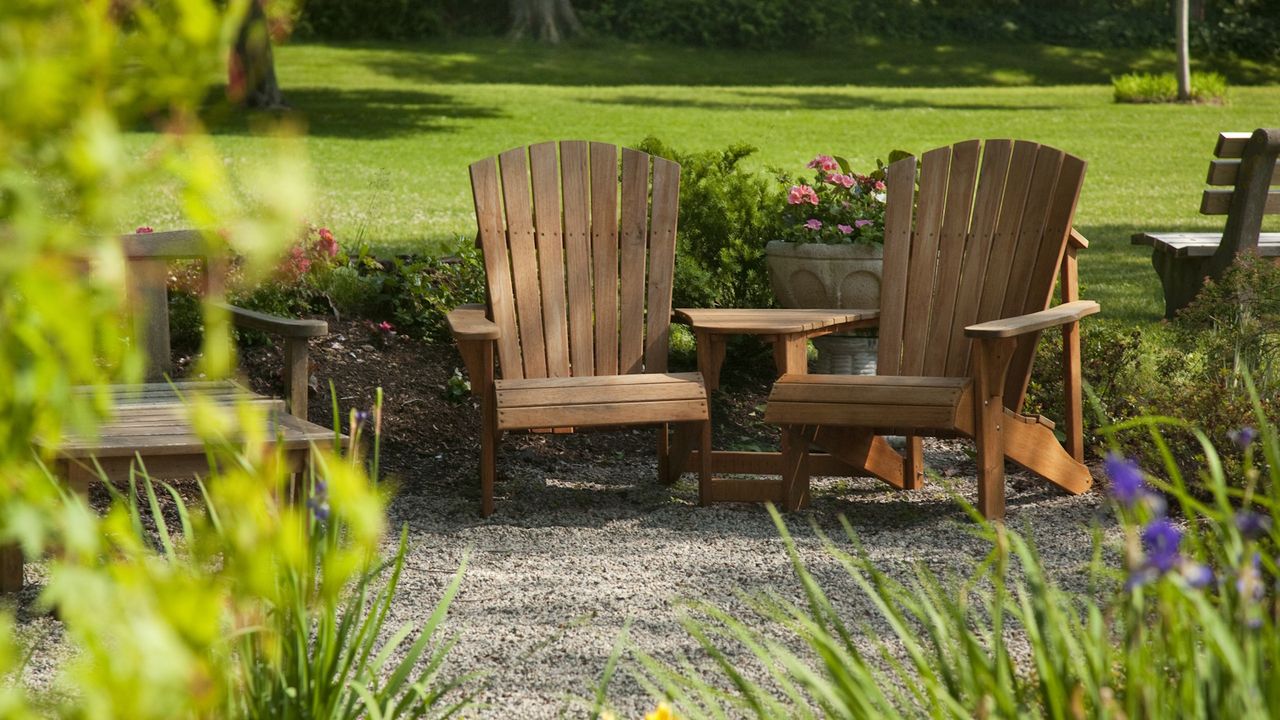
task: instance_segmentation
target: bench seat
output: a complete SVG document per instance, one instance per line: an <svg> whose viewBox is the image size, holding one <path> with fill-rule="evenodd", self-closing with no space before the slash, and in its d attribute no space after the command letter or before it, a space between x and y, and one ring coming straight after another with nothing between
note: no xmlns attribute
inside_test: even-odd
<svg viewBox="0 0 1280 720"><path fill-rule="evenodd" d="M1215 254L1221 242L1222 233L1191 233L1172 232L1168 233L1139 233L1132 236L1132 244L1150 246L1155 250L1176 257L1210 257ZM1262 257L1280 257L1280 232L1265 232L1260 234L1257 251Z"/></svg>

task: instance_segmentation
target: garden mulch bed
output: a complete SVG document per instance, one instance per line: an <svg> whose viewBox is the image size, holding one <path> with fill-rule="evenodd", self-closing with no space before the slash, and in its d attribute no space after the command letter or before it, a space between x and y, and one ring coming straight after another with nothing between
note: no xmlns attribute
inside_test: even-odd
<svg viewBox="0 0 1280 720"><path fill-rule="evenodd" d="M690 474L670 488L657 483L653 430L507 436L500 450L497 510L489 519L480 519L477 469L479 412L470 397L450 399L447 389L461 361L452 345L399 338L380 346L364 322L331 322L331 335L312 344L316 385L310 418L325 425L332 421L330 380L335 388L341 413L372 407L377 387L384 389L381 467L398 488L390 509L393 526L409 528L410 550L387 632L405 622L424 622L464 558L467 564L462 589L451 608L445 632L457 635L448 670L484 673L483 708L466 716L529 718L581 715L625 626L631 645L670 663L687 656L701 669L710 665L680 623L688 600L708 601L742 614L749 612L741 594L769 589L793 601L803 600L775 526L763 507L735 503L698 508L696 481ZM868 552L893 576L908 581L918 561L940 575L969 575L988 549L951 496L949 486L972 498L974 465L961 444L926 443L926 460L940 477L918 493L900 493L867 478L816 478L811 509L785 518L802 557L852 625L876 624L873 608L838 563L823 551L821 534L843 539L840 516L848 518ZM1007 483L1012 526L1034 525L1048 566L1067 583L1083 588L1083 571L1091 556L1091 526L1102 517L1099 495L1065 496L1016 472ZM718 447L753 448L772 444L777 434L757 421L769 387L770 357L740 347L713 402ZM27 681L43 685L59 663L56 620L27 618L28 636L39 638ZM636 666L628 660L608 692L623 717L638 717L653 704L626 668ZM247 350L243 363L256 390L278 392L279 357L272 348ZM765 677L747 650L730 646L727 654L749 677Z"/></svg>

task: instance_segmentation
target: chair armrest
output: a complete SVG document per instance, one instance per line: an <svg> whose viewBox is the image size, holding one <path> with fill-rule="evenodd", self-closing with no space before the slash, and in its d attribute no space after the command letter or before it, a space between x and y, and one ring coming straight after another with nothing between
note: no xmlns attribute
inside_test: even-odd
<svg viewBox="0 0 1280 720"><path fill-rule="evenodd" d="M1075 301L1056 306L1043 311L971 325L965 328L965 335L970 338L981 339L1004 338L1014 337L1056 326L1076 322L1085 317L1099 312L1100 307L1096 301Z"/></svg>
<svg viewBox="0 0 1280 720"><path fill-rule="evenodd" d="M1069 242L1075 249L1084 249L1089 247L1089 242L1077 229L1073 227L1070 232L1069 238Z"/></svg>
<svg viewBox="0 0 1280 720"><path fill-rule="evenodd" d="M322 336L328 334L327 322L321 320L307 319L287 319L226 304L220 306L231 314L233 323L239 326L275 334L287 338L308 338Z"/></svg>
<svg viewBox="0 0 1280 720"><path fill-rule="evenodd" d="M500 338L500 329L495 323L486 317L486 306L479 304L470 304L460 306L449 312L447 318L452 335L458 340L469 340L473 341L494 340Z"/></svg>

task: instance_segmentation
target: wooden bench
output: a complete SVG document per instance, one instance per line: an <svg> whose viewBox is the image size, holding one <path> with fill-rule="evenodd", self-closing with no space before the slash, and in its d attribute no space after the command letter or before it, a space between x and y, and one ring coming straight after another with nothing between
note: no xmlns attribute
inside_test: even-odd
<svg viewBox="0 0 1280 720"><path fill-rule="evenodd" d="M1253 251L1265 257L1280 258L1280 232L1261 233L1264 214L1280 214L1280 191L1271 190L1272 186L1280 185L1280 167L1276 164L1280 151L1280 129L1257 129L1253 133L1227 132L1220 133L1214 153L1218 159L1211 161L1206 182L1212 187L1203 193L1200 212L1207 215L1228 215L1223 233L1139 233L1132 236L1133 244L1153 247L1152 262L1162 282L1165 299L1165 317L1171 319L1196 296L1206 277L1219 278L1240 251Z"/></svg>
<svg viewBox="0 0 1280 720"><path fill-rule="evenodd" d="M222 264L207 257L201 234L193 229L158 233L132 234L120 239L127 262L126 282L135 337L147 361L145 384L110 386L113 416L101 424L92 435L71 434L55 441L36 438L36 451L52 460L52 471L74 491L84 494L93 480L123 481L142 464L150 476L159 479L188 478L207 474L210 470L205 444L188 419L186 403L197 396L221 404L246 403L260 407L267 414L267 444L282 449L292 472L305 474L312 445L334 439L333 430L306 421L309 365L308 339L327 334L327 324L321 320L279 318L226 305L234 325L270 333L284 339L285 363L283 380L288 400L261 396L233 381L167 381L171 351L167 292L169 260L205 258L205 283L221 283ZM17 546L0 546L0 593L22 590L24 556ZM79 388L76 392L93 393L95 388ZM225 440L239 442L234 435Z"/></svg>

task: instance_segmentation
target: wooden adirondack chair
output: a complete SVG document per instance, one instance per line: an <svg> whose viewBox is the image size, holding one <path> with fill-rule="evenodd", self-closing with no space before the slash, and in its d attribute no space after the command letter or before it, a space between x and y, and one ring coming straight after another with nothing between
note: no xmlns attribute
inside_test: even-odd
<svg viewBox="0 0 1280 720"><path fill-rule="evenodd" d="M1085 170L1084 161L1055 149L1025 141L975 140L924 153L916 197L917 158L905 158L888 167L888 192L877 376L786 375L776 383L767 406L765 421L782 425L790 439L784 463L784 480L791 509L808 502L808 445L815 444L901 489L919 488L923 478L920 435L973 437L978 451L978 509L989 519L1004 515L1004 461L1007 457L1073 494L1088 490L1092 478L1082 459L1078 320L1100 310L1095 302L1078 300L1076 251L1088 244L1071 226ZM1058 443L1049 420L1021 413L1037 341L1044 328L1063 327L1067 450ZM904 458L886 444L882 434L906 434L908 442ZM1049 309L1055 278L1060 271L1062 304Z"/></svg>
<svg viewBox="0 0 1280 720"><path fill-rule="evenodd" d="M658 424L659 475L664 482L674 481L682 471L695 444L701 448L700 491L709 483L710 428L707 395L700 373L667 373L680 167L675 163L630 149L622 149L620 200L618 149L609 144L565 141L544 143L513 149L469 166L487 282L488 306L463 305L448 316L482 410L481 457L482 516L492 513L497 445L504 431ZM669 424L677 425L669 441Z"/></svg>

